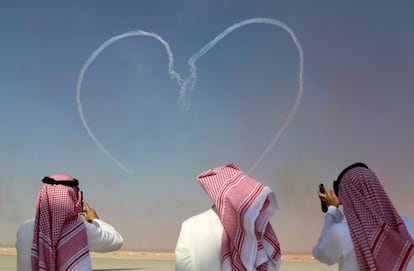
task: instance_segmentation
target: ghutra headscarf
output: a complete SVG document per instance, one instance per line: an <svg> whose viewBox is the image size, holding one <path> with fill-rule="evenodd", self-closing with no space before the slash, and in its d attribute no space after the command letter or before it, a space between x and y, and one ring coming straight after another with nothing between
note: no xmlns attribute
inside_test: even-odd
<svg viewBox="0 0 414 271"><path fill-rule="evenodd" d="M352 165L340 174L339 180L339 197L340 201L343 205L344 213L348 223L359 267L360 270L381 271L401 271L405 269L414 252L414 243L408 232L405 224L396 210L377 177L371 170L365 167L357 166L353 168Z"/></svg>
<svg viewBox="0 0 414 271"><path fill-rule="evenodd" d="M78 187L78 181L70 176L65 174L55 174L43 179L43 184L38 195L36 208L36 212L31 257L33 271L46 270L44 271L77 270L92 270L91 265L85 224L81 215L82 209L82 201L81 192Z"/></svg>
<svg viewBox="0 0 414 271"><path fill-rule="evenodd" d="M198 176L198 180L205 191L210 197L215 205L224 229L222 239L222 246L221 250L222 258L222 270L227 271L231 270L238 271L267 270L269 260L275 262L281 257L281 252L279 243L275 233L269 221L271 217L275 214L277 207L276 197L270 188L243 173L239 168L232 164L229 164L205 171Z"/></svg>

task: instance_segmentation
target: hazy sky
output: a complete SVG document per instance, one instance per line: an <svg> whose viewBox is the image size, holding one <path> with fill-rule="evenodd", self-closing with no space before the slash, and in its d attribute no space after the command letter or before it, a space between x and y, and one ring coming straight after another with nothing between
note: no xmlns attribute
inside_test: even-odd
<svg viewBox="0 0 414 271"><path fill-rule="evenodd" d="M197 79L191 97L191 110L181 111L177 102L180 88L168 73L168 56L163 45L154 38L141 36L128 37L111 45L98 56L85 73L80 96L85 117L92 132L110 154L136 175L131 175L119 167L100 150L86 131L78 111L76 88L81 66L104 41L128 31L139 30L155 33L168 42L174 57L175 70L184 78L190 76L187 60L229 26L250 18L272 18L285 23L294 31L304 51L304 93L296 115L274 147L251 175L271 187L277 195L280 207L272 222L284 251L309 251L317 240L324 219L316 193L319 182L330 185L344 167L356 161L365 162L376 172L401 215L414 217L413 201L414 183L413 163L414 159L414 49L414 4L408 1L320 1L221 1L217 0L125 1L68 1L64 3L8 1L0 1L0 117L2 126L0 137L0 244L14 244L16 228L23 220L34 216L36 197L43 177L58 172L65 172L79 179L86 198L102 219L114 225L125 237L125 249L174 249L182 220L210 207L212 203L196 181L196 176L206 169L232 162L246 171L254 164L281 126L296 98L299 82L299 59L298 50L287 32L277 26L266 24L248 25L233 32L197 61Z"/></svg>

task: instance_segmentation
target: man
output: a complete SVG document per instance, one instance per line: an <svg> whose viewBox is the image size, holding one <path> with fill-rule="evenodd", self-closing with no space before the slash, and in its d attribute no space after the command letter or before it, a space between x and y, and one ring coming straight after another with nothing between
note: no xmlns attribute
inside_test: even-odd
<svg viewBox="0 0 414 271"><path fill-rule="evenodd" d="M35 219L26 220L18 229L16 242L17 256L17 271L40 270L92 270L89 254L89 250L100 252L114 251L120 249L123 243L123 238L112 226L99 219L94 209L89 206L87 202L83 200L82 193L79 189L77 180L66 174L54 174L42 180L43 184L37 198Z"/></svg>
<svg viewBox="0 0 414 271"><path fill-rule="evenodd" d="M337 189L325 189L325 193L318 193L319 198L327 203L328 209L325 219L325 223L320 237L312 252L314 257L320 261L329 264L339 263L339 270L343 271L348 270L376 270L380 271L407 270L414 271L414 244L413 240L414 232L414 222L407 218L400 217L375 174L364 163L356 163L344 169L338 177L336 183ZM341 202L347 222L342 222L343 215L338 207Z"/></svg>
<svg viewBox="0 0 414 271"><path fill-rule="evenodd" d="M175 250L176 262L175 271L222 271L239 270L243 271L264 270L278 270L281 262L281 253L278 240L269 222L277 208L276 196L268 187L248 176L233 164L229 164L208 170L198 176L198 181L215 204L211 209L190 218L183 222Z"/></svg>

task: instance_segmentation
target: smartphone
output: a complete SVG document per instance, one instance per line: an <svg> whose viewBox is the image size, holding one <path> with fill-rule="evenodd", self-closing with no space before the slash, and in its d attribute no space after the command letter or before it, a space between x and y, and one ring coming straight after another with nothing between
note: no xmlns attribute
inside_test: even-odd
<svg viewBox="0 0 414 271"><path fill-rule="evenodd" d="M83 191L79 191L81 192L81 204L82 212L86 211L84 209L83 199L84 199L83 195Z"/></svg>
<svg viewBox="0 0 414 271"><path fill-rule="evenodd" d="M321 208L322 212L325 212L326 213L328 209L328 207L325 201L321 200ZM319 192L324 194L325 193L324 186L322 183L320 184L319 185Z"/></svg>

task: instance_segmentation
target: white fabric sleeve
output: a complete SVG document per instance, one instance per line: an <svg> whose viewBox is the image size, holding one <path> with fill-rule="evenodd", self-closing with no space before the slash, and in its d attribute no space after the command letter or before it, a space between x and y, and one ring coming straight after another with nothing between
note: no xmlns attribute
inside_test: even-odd
<svg viewBox="0 0 414 271"><path fill-rule="evenodd" d="M34 225L34 219L29 219L24 222L20 225L16 234L16 245L15 243L17 254L17 271L32 271L31 264L31 251L33 235Z"/></svg>
<svg viewBox="0 0 414 271"><path fill-rule="evenodd" d="M411 237L412 237L413 240L414 238L414 221L407 217L402 217L403 220Z"/></svg>
<svg viewBox="0 0 414 271"><path fill-rule="evenodd" d="M190 252L190 233L187 231L186 222L182 223L180 232L178 240L176 245L175 252L175 271L196 271L194 266L192 260Z"/></svg>
<svg viewBox="0 0 414 271"><path fill-rule="evenodd" d="M318 241L312 250L312 256L321 262L331 265L336 263L343 258L342 251L340 244L341 237L341 232L339 228L337 223L341 223L343 216L339 209L334 206L329 206L325 218L325 223Z"/></svg>
<svg viewBox="0 0 414 271"><path fill-rule="evenodd" d="M268 264L268 271L278 271L280 269L282 261L281 262L281 258L280 258L274 263L273 261L269 261Z"/></svg>
<svg viewBox="0 0 414 271"><path fill-rule="evenodd" d="M121 235L116 231L114 227L107 223L99 219L94 219L91 223L85 222L89 248L91 251L100 252L109 252L118 250L122 247L123 243L123 239Z"/></svg>

